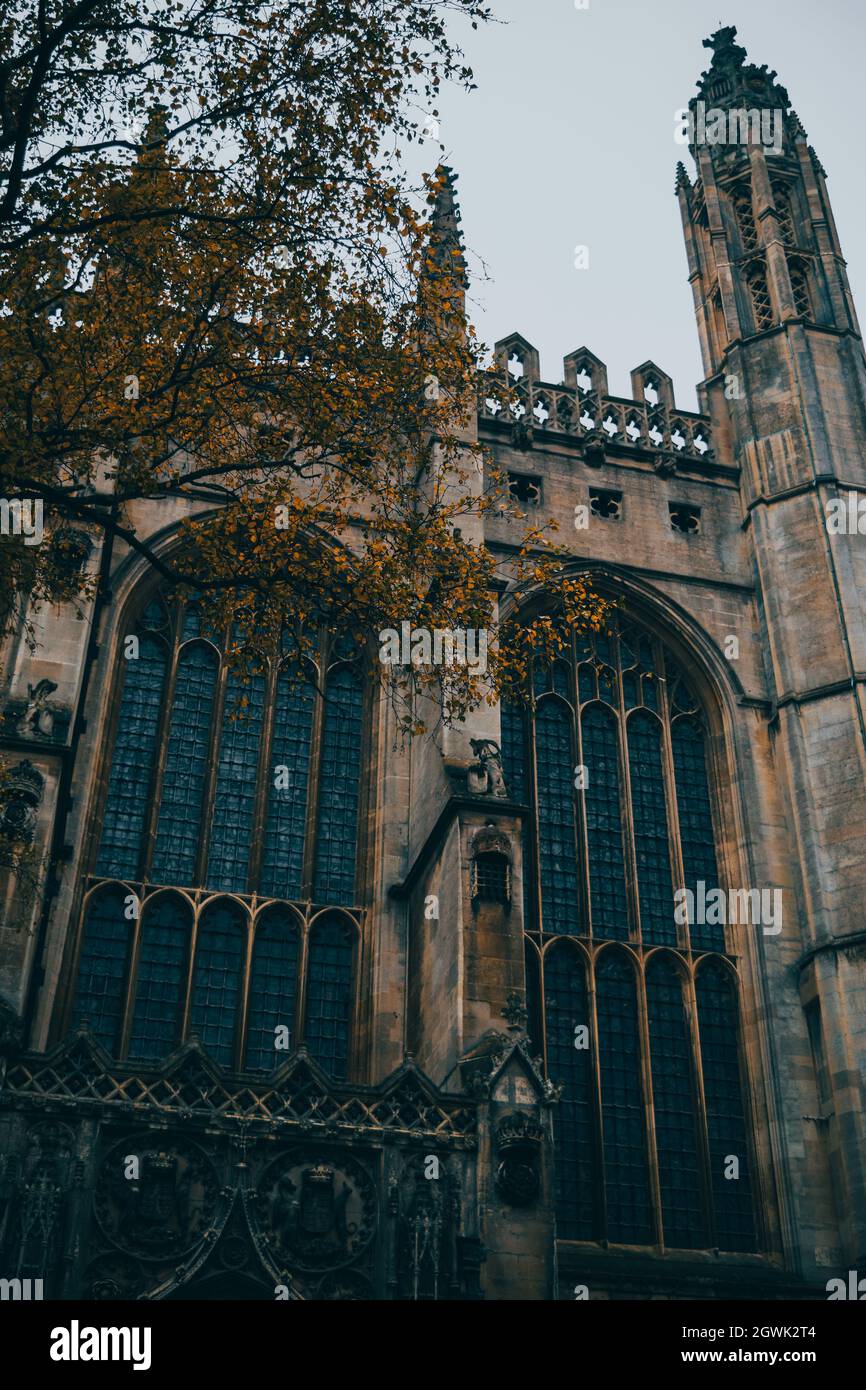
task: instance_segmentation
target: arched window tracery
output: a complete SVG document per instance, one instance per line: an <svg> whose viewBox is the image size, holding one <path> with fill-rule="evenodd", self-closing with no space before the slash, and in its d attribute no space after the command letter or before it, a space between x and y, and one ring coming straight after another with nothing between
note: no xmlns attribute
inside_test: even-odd
<svg viewBox="0 0 866 1390"><path fill-rule="evenodd" d="M193 1033L222 1065L268 1071L286 1055L275 1050L274 1029L284 1023L292 1048L304 1041L326 1068L345 1075L350 1065L357 924L356 849L359 832L365 695L360 653L323 632L317 647L317 665L300 678L294 659L280 654L251 673L241 672L225 658L230 637L204 631L195 602L161 594L143 609L125 643L115 734L98 837L79 943L77 979L69 1017L75 1024L86 1017L108 1052L140 1061L157 1062ZM311 936L309 924L324 907L350 909L348 917Z"/></svg>
<svg viewBox="0 0 866 1390"><path fill-rule="evenodd" d="M564 1088L554 1114L556 1203L559 1238L685 1249L754 1250L757 1238L752 1208L748 1131L739 1051L737 989L724 922L706 921L695 904L720 885L706 716L687 676L658 638L619 616L608 635L575 641L568 681L555 677L577 702L553 695L551 673L534 672L535 704L528 712L505 706L502 723L503 767L522 781L515 793L529 805L524 858L539 865L538 879L526 896L528 1006L534 1037L550 1077ZM575 826L572 860L565 853L571 825Z"/></svg>

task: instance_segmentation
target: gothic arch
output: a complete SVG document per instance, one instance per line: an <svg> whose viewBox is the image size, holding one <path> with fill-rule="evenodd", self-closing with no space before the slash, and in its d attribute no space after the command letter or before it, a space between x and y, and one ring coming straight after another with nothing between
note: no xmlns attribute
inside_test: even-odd
<svg viewBox="0 0 866 1390"><path fill-rule="evenodd" d="M747 883L732 825L738 813L732 746L739 681L727 662L690 616L651 589L600 565L590 575L598 590L629 601L616 617L611 637L575 639L568 699L555 687L553 674L532 677L537 701L529 715L502 718L505 767L527 764L530 862L541 866L529 893L526 960L539 999L529 1010L551 1080L562 1067L567 1091L580 1067L564 1044L560 996L578 999L567 973L579 971L588 990L587 1023L597 1070L582 1080L589 1132L597 1135L593 1157L596 1209L579 1213L557 1177L562 1230L568 1238L707 1249L721 1240L724 1249L756 1249L761 1242L751 1195L732 1215L715 1167L725 1123L733 1132L730 1156L750 1175L755 1171L754 1108L738 1001L744 986L727 954L740 949L726 929L695 911L696 892L684 917L674 915L675 887L704 872L706 889ZM550 763L566 760L568 738L557 752L537 732L545 709L568 711L582 775L575 812L582 892L570 891L566 861L567 828L546 826L541 788L551 781ZM729 1007L723 985L736 979L737 1048L734 1059L718 1045L718 1031L696 1013L695 959L719 960L718 972L704 965L706 1016ZM690 1135L688 1220L676 1217L676 1134L683 1124ZM572 911L553 921L544 906L544 861L552 855ZM576 1113L571 1102L559 1122L561 1162L585 1169L590 1158L574 1149ZM718 1111L735 1073L742 1121ZM730 788L732 807L720 806L720 787ZM683 1096L690 1097L686 1114L679 1112ZM619 1144L627 1157L612 1161ZM511 745L526 739L525 753Z"/></svg>

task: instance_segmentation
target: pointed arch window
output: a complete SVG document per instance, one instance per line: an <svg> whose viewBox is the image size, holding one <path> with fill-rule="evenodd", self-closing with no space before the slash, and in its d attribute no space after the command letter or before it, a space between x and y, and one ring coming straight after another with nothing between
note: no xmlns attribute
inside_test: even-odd
<svg viewBox="0 0 866 1390"><path fill-rule="evenodd" d="M799 317L812 318L812 308L807 269L802 261L791 259L789 263L789 273L795 310Z"/></svg>
<svg viewBox="0 0 866 1390"><path fill-rule="evenodd" d="M314 663L300 670L293 658L279 654L252 672L241 672L226 659L230 635L205 632L195 601L161 593L144 607L123 645L115 731L78 945L78 977L65 1013L68 1022L86 1017L109 1052L146 1061L161 1058L192 1032L223 1065L267 1068L274 1064L274 1027L285 1022L293 1048L299 1041L301 1016L326 1065L346 1073L351 1054L354 943L348 955L337 946L364 916L358 904L357 869L366 696L360 652L322 632ZM327 952L305 933L318 911L339 907L351 910ZM284 913L252 933L252 912L270 901Z"/></svg>
<svg viewBox="0 0 866 1390"><path fill-rule="evenodd" d="M775 319L765 268L762 262L758 261L749 270L747 274L747 282L751 299L755 328L755 332L761 332L773 326Z"/></svg>
<svg viewBox="0 0 866 1390"><path fill-rule="evenodd" d="M505 708L502 721L503 768L525 771L527 861L540 869L525 898L528 1003L535 1038L550 1077L564 1089L554 1116L556 1208L559 1238L678 1249L754 1250L757 1239L749 1180L751 1160L738 1036L737 983L724 922L697 908L720 885L707 718L687 676L658 638L619 618L610 634L574 642L569 675L534 672L535 705L527 712ZM574 749L579 749L579 777L569 780Z"/></svg>

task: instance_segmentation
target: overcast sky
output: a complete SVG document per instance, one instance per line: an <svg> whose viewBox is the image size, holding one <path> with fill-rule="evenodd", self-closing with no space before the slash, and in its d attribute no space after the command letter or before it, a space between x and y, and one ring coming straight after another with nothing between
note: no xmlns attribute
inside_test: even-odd
<svg viewBox="0 0 866 1390"><path fill-rule="evenodd" d="M676 161L681 157L692 172L688 150L674 142L674 112L686 105L712 56L701 42L721 24L735 24L749 61L774 67L823 163L860 316L866 318L866 249L863 236L866 57L866 0L622 0L589 0L589 9L576 9L574 0L489 0L504 23L466 32L464 46L479 88L468 96L452 90L442 101L439 137L456 172L472 281L470 315L486 344L517 330L540 350L543 377L560 381L564 354L585 345L607 363L611 393L629 396L628 371L649 358L672 376L679 405L696 409L695 386L702 372L678 206L673 193ZM589 248L589 269L574 269L576 245Z"/></svg>

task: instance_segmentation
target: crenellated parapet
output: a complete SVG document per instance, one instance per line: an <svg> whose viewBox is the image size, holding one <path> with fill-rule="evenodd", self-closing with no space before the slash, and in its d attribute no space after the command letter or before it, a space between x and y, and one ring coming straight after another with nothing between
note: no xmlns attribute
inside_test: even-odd
<svg viewBox="0 0 866 1390"><path fill-rule="evenodd" d="M648 454L659 471L675 472L678 459L714 463L710 424L708 417L676 407L672 379L653 362L647 361L630 372L634 398L609 395L606 365L586 348L579 349L564 358L563 380L556 384L541 379L538 351L520 334L513 334L495 343L493 370L480 377L478 413L480 423L509 427L523 442L531 430L530 442L539 434L565 438L583 447L585 460L590 465L603 461L606 450Z"/></svg>

